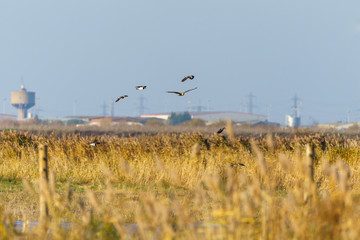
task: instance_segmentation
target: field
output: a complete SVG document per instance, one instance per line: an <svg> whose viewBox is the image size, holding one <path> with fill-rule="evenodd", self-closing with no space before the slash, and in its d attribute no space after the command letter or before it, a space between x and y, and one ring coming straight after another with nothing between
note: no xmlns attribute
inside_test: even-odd
<svg viewBox="0 0 360 240"><path fill-rule="evenodd" d="M136 129L75 130L68 128L54 130L43 127L4 129L0 132L0 239L12 238L29 239L33 238L64 239L287 239L360 239L360 171L359 167L360 151L360 140L356 132L321 132L315 129L291 130L272 129L234 128L229 124L224 134L216 134L216 128L168 128L140 130ZM49 207L49 218L45 227L30 228L28 224L39 219L39 144L48 145L49 173L49 186L46 193L46 200ZM25 221L25 229L21 232L14 230L14 221ZM101 142L96 146L89 146L92 141ZM72 223L65 227L59 223Z"/></svg>

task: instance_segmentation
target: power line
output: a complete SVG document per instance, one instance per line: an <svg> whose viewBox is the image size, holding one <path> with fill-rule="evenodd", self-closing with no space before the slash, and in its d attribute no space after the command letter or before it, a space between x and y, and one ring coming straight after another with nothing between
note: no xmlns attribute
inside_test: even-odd
<svg viewBox="0 0 360 240"><path fill-rule="evenodd" d="M139 98L139 106L137 108L139 111L139 116L144 114L145 110L149 108L145 107L145 103L144 105L146 98L141 94Z"/></svg>
<svg viewBox="0 0 360 240"><path fill-rule="evenodd" d="M247 97L249 100L248 109L248 113L253 113L253 109L256 108L256 105L255 105L253 100L257 97L256 96L252 94L252 92L250 92L250 93Z"/></svg>
<svg viewBox="0 0 360 240"><path fill-rule="evenodd" d="M102 106L101 105L102 109L102 116L106 116L107 108L107 104L104 102Z"/></svg>
<svg viewBox="0 0 360 240"><path fill-rule="evenodd" d="M114 103L115 102L111 101L109 103L110 112L110 116L113 117L114 115Z"/></svg>
<svg viewBox="0 0 360 240"><path fill-rule="evenodd" d="M299 127L301 123L300 110L301 101L300 100L297 96L296 93L293 99L294 100L294 104L292 108L294 112L293 111L294 127Z"/></svg>
<svg viewBox="0 0 360 240"><path fill-rule="evenodd" d="M296 118L300 118L300 110L301 100L297 97L296 93L293 99L294 100L294 104L292 108L294 112L293 113L294 117Z"/></svg>

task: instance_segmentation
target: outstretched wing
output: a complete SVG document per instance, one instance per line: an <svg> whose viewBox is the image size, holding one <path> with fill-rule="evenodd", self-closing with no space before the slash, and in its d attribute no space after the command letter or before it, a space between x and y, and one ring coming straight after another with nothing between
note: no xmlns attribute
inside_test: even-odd
<svg viewBox="0 0 360 240"><path fill-rule="evenodd" d="M190 91L197 89L197 87L196 87L192 89L190 89L184 92L184 94Z"/></svg>
<svg viewBox="0 0 360 240"><path fill-rule="evenodd" d="M247 166L245 164L239 163L235 163L230 165L231 167L240 166Z"/></svg>
<svg viewBox="0 0 360 240"><path fill-rule="evenodd" d="M184 77L181 81L182 82L186 81L188 78L188 76Z"/></svg>
<svg viewBox="0 0 360 240"><path fill-rule="evenodd" d="M221 128L217 131L217 135L218 134L222 133L225 128L225 127Z"/></svg>
<svg viewBox="0 0 360 240"><path fill-rule="evenodd" d="M180 92L172 91L167 91L167 93L174 93L180 95L182 94Z"/></svg>
<svg viewBox="0 0 360 240"><path fill-rule="evenodd" d="M118 98L117 99L115 102L118 102L120 100L126 98L124 97L128 97L128 95L124 95L122 96L121 96Z"/></svg>
<svg viewBox="0 0 360 240"><path fill-rule="evenodd" d="M139 90L143 90L147 87L145 86L136 86L136 89Z"/></svg>
<svg viewBox="0 0 360 240"><path fill-rule="evenodd" d="M97 141L95 141L93 142L87 143L91 146L96 146L101 143Z"/></svg>

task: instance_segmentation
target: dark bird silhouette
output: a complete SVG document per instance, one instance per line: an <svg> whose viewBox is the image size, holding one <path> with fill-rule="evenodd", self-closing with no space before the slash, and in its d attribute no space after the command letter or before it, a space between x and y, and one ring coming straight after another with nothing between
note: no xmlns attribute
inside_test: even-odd
<svg viewBox="0 0 360 240"><path fill-rule="evenodd" d="M181 82L185 82L188 78L189 79L191 80L194 79L194 75L190 75L185 77L181 80Z"/></svg>
<svg viewBox="0 0 360 240"><path fill-rule="evenodd" d="M210 144L208 140L209 139L204 139L204 143L205 145L207 150L210 150Z"/></svg>
<svg viewBox="0 0 360 240"><path fill-rule="evenodd" d="M142 90L146 89L147 86L136 86L136 90Z"/></svg>
<svg viewBox="0 0 360 240"><path fill-rule="evenodd" d="M96 146L101 143L97 141L95 141L93 142L87 143L91 146Z"/></svg>
<svg viewBox="0 0 360 240"><path fill-rule="evenodd" d="M325 151L327 147L327 143L325 138L326 137L322 136L320 141L320 145L322 150Z"/></svg>
<svg viewBox="0 0 360 240"><path fill-rule="evenodd" d="M235 163L230 165L231 167L240 166L246 166L244 164L240 163Z"/></svg>
<svg viewBox="0 0 360 240"><path fill-rule="evenodd" d="M184 94L190 91L197 89L197 86L196 88L190 89L186 91L182 92L170 91L166 91L169 93L174 93L179 95L177 96L184 96Z"/></svg>
<svg viewBox="0 0 360 240"><path fill-rule="evenodd" d="M128 95L125 95L118 97L115 102L119 102L118 101L127 97L128 97Z"/></svg>
<svg viewBox="0 0 360 240"><path fill-rule="evenodd" d="M225 128L225 127L221 128L217 131L217 134L219 134L223 132Z"/></svg>

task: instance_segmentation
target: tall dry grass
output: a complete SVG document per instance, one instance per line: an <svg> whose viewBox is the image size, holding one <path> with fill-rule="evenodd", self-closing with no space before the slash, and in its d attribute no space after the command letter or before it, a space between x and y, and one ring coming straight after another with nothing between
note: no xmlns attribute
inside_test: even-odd
<svg viewBox="0 0 360 240"><path fill-rule="evenodd" d="M24 181L24 190L13 194L21 203L9 205L3 198L0 210L0 233L2 238L20 236L31 236L64 239L104 239L108 238L169 239L242 239L358 239L360 235L359 225L359 179L360 173L358 165L360 140L356 137L349 137L333 134L293 134L282 136L275 134L265 134L254 137L236 137L228 130L229 138L215 134L189 133L172 133L131 137L101 136L84 136L80 134L48 135L34 135L26 133L2 132L0 138L1 180ZM47 195L50 217L45 231L27 228L22 234L15 231L10 224L15 220L29 220L37 216L37 202L33 204L34 209L22 215L14 214L31 203L26 200L38 198L38 147L40 143L48 145L51 174ZM87 143L96 140L102 143L93 148ZM59 222L71 222L69 229L62 227ZM76 192L76 186L85 186L83 191ZM235 163L242 163L246 166L238 165L231 167ZM25 199L22 203L19 195ZM9 200L11 194L7 192Z"/></svg>

